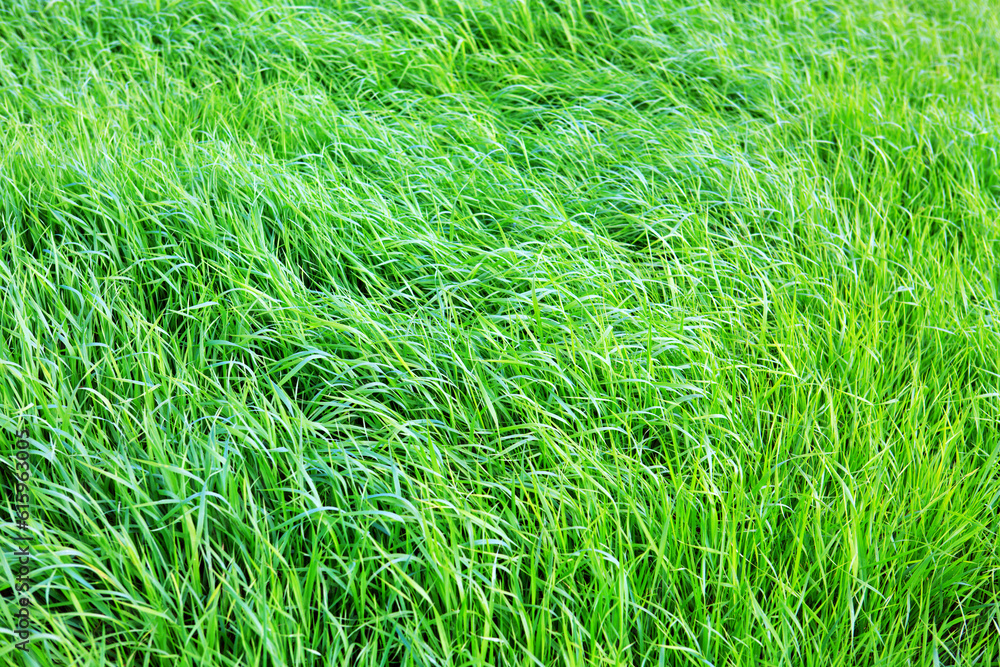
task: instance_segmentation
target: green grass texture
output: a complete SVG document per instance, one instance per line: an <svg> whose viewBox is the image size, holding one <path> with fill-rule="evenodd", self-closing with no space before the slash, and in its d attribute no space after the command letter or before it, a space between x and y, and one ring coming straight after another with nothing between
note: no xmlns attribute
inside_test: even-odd
<svg viewBox="0 0 1000 667"><path fill-rule="evenodd" d="M67 667L878 666L1000 665L1000 7L969 0L4 0L0 7L0 472L4 490L0 664ZM25 651L15 645L15 440L20 428L29 430L32 635Z"/></svg>

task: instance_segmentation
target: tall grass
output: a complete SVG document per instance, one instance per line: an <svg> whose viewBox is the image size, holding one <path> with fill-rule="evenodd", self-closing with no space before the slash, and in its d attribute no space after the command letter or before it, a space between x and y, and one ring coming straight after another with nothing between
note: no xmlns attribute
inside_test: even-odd
<svg viewBox="0 0 1000 667"><path fill-rule="evenodd" d="M580 0L317 0L311 5L250 0L7 0L0 10L0 421L10 440L21 423L31 431L34 634L26 655L8 641L0 650L12 664L93 666L700 665L1000 665L1000 231L1000 15L990 3L971 0L728 1ZM12 484L15 458L5 449L1 475Z"/></svg>

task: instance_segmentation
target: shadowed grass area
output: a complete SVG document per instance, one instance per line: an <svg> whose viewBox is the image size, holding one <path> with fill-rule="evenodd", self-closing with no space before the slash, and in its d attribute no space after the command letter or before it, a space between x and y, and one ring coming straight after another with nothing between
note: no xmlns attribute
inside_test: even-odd
<svg viewBox="0 0 1000 667"><path fill-rule="evenodd" d="M21 424L30 431L33 635L27 654L14 647L14 491L5 496L3 660L25 665L126 666L1000 665L1000 157L1000 15L990 3L967 0L734 1L573 0L265 3L253 0L10 0L0 11L0 422L12 444ZM3 448L0 478L14 489L14 448Z"/></svg>

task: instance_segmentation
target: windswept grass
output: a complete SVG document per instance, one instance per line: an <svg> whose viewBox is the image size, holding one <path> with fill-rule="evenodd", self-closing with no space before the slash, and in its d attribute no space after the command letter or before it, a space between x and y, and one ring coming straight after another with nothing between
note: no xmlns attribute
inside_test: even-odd
<svg viewBox="0 0 1000 667"><path fill-rule="evenodd" d="M1000 13L977 0L721 0L317 1L311 5L250 0L7 0L0 12L0 421L10 441L21 423L31 431L34 635L27 655L5 642L2 660L26 665L123 666L1000 665L1000 105ZM11 489L15 459L5 448L0 474ZM13 605L5 604L0 624L11 639Z"/></svg>

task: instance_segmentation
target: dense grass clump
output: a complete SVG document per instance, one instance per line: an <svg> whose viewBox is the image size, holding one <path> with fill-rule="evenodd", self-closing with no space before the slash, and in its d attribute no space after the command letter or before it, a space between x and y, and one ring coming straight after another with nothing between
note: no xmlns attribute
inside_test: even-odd
<svg viewBox="0 0 1000 667"><path fill-rule="evenodd" d="M313 4L256 0L6 0L0 8L0 420L9 442L23 424L31 442L32 639L27 654L14 646L12 603L3 606L4 661L26 665L123 666L1000 665L1000 15L991 2L971 0L596 0L314 0ZM12 600L14 498L5 494L7 602ZM14 450L3 448L0 477L13 488Z"/></svg>

